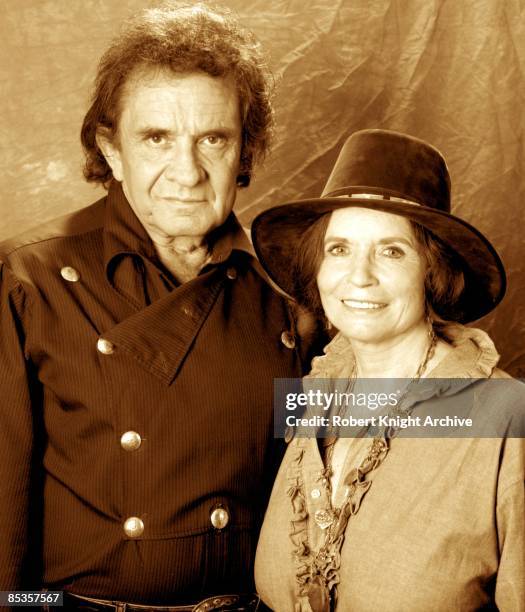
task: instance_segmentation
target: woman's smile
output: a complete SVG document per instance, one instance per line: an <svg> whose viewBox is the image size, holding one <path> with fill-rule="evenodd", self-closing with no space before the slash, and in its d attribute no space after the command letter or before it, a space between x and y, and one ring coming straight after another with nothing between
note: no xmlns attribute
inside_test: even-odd
<svg viewBox="0 0 525 612"><path fill-rule="evenodd" d="M385 308L388 304L377 302L347 299L344 299L340 300L349 308L365 311L376 311Z"/></svg>

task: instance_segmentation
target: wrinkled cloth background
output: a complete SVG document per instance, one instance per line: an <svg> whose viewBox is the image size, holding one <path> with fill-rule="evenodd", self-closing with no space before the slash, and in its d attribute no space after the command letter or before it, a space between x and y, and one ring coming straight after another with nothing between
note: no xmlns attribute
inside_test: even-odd
<svg viewBox="0 0 525 612"><path fill-rule="evenodd" d="M453 184L453 211L479 228L496 246L508 270L509 291L497 311L477 324L490 333L502 355L502 366L515 376L525 377L524 171L525 55L525 1L515 0L223 0L256 33L269 54L276 81L277 126L274 150L251 187L240 195L235 209L246 224L256 213L273 204L320 194L343 140L355 130L376 127L399 130L430 141L442 151L448 162ZM0 240L53 217L84 206L103 195L103 190L82 182L82 155L78 136L98 58L125 16L147 5L144 1L79 0L3 0L0 20L2 105L0 116L1 168Z"/></svg>

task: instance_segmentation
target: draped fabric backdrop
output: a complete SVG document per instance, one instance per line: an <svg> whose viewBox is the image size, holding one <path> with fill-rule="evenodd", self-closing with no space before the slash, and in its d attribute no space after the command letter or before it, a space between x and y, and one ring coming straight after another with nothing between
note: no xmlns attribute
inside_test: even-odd
<svg viewBox="0 0 525 612"><path fill-rule="evenodd" d="M506 298L494 314L477 323L491 333L502 355L502 366L515 376L525 377L524 195L525 1L521 0L224 0L223 4L237 12L242 22L255 31L268 53L276 79L276 129L274 150L251 187L240 195L235 210L247 224L257 212L273 204L299 198L319 195L343 141L354 130L376 127L400 130L429 141L444 152L453 181L453 211L475 225L491 239L505 261L509 284ZM78 136L98 58L124 17L146 5L145 1L77 0L3 0L0 20L3 111L0 116L2 178L0 239L87 204L104 194L101 189L82 183L82 157Z"/></svg>

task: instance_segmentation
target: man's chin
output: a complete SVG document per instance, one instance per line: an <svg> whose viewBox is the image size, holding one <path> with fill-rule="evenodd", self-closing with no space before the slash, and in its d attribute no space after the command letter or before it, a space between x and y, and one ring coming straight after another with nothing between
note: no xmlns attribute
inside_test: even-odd
<svg viewBox="0 0 525 612"><path fill-rule="evenodd" d="M196 219L189 216L180 216L175 220L159 220L149 225L148 233L152 236L154 234L160 238L167 239L181 237L202 237L207 235L215 228L215 224L209 222L205 222L201 219Z"/></svg>

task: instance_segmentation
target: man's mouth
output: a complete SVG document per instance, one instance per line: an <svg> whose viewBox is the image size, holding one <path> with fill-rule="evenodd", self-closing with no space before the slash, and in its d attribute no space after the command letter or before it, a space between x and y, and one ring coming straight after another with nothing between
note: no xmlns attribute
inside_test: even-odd
<svg viewBox="0 0 525 612"><path fill-rule="evenodd" d="M187 199L172 197L163 197L163 199L168 201L172 203L184 205L201 204L205 202L205 200L192 198L193 199Z"/></svg>
<svg viewBox="0 0 525 612"><path fill-rule="evenodd" d="M384 308L388 304L382 303L357 300L353 300L347 299L342 301L345 305L351 308L363 310L378 310Z"/></svg>

